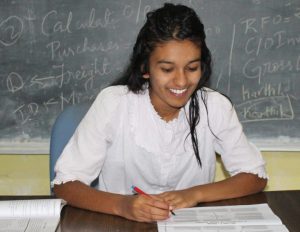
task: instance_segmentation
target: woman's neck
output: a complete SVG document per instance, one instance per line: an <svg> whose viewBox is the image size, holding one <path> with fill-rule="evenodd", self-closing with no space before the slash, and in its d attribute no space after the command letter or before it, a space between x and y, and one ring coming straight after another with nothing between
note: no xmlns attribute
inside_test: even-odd
<svg viewBox="0 0 300 232"><path fill-rule="evenodd" d="M178 111L172 112L158 112L155 108L154 106L154 108L157 112L160 117L165 121L168 122L173 120L177 118L178 118L179 113L180 109L176 110Z"/></svg>
<svg viewBox="0 0 300 232"><path fill-rule="evenodd" d="M161 119L167 122L171 121L177 118L179 118L178 117L181 107L175 107L170 105L165 101L161 99L160 98L158 95L153 94L153 91L152 93L150 88L149 90L149 95L150 101L154 109L157 113Z"/></svg>

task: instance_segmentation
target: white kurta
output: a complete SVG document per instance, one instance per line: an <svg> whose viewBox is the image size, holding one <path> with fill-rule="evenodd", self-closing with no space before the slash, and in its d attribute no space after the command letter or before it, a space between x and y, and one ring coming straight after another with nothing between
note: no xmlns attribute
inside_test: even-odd
<svg viewBox="0 0 300 232"><path fill-rule="evenodd" d="M177 119L167 123L161 119L151 104L148 89L143 93L137 94L131 93L124 85L105 88L98 96L88 112L76 130L57 162L55 168L56 176L52 184L59 184L63 182L78 180L89 185L95 178L99 178L99 190L123 194L131 194L131 186L135 185L147 192L153 194L171 190L176 190L213 182L215 174L216 157L215 152L219 153L228 172L232 175L242 172L253 173L265 178L267 177L264 166L265 163L259 151L247 141L232 104L223 96L217 92L207 89L207 111L201 99L199 91L200 121L197 128L199 151L202 163L202 169L198 164L193 151L187 120L188 107L182 108Z"/></svg>

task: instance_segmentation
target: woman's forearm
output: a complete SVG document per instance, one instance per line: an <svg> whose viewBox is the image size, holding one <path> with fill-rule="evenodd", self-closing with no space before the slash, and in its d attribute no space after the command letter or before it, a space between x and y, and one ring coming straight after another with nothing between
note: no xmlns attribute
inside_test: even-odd
<svg viewBox="0 0 300 232"><path fill-rule="evenodd" d="M154 197L148 197L140 195L132 196L134 195L123 195L101 191L92 188L78 181L72 181L64 184L54 186L54 191L57 197L59 197L67 201L71 205L76 207L98 212L121 216L126 218L132 220L143 222L150 222L160 220L164 220L168 218L169 214L169 205L161 199Z"/></svg>
<svg viewBox="0 0 300 232"><path fill-rule="evenodd" d="M236 175L221 181L209 184L198 186L193 187L190 189L194 198L195 198L197 202L208 202L239 197L247 195L256 193L261 191L266 187L267 179L260 178L256 175L247 173L240 173Z"/></svg>
<svg viewBox="0 0 300 232"><path fill-rule="evenodd" d="M54 191L56 196L63 199L67 201L68 204L76 207L98 212L100 212L109 214L118 215L118 206L122 200L125 196L119 194L109 193L97 190L90 187L78 181L72 181L59 185L54 185Z"/></svg>

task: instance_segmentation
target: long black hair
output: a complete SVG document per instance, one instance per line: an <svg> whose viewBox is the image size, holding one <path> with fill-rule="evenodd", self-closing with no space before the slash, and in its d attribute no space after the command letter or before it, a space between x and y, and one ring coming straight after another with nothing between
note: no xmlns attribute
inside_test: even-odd
<svg viewBox="0 0 300 232"><path fill-rule="evenodd" d="M196 127L200 120L200 116L199 101L197 91L201 89L202 90L200 95L206 107L206 95L203 87L206 86L211 75L211 54L205 42L206 37L204 29L204 26L193 9L183 5L176 5L169 3L165 3L164 6L148 13L146 22L138 34L136 42L134 46L129 65L123 76L111 85L127 85L129 90L135 93L143 91L149 79L143 78L143 75L149 71L149 56L158 44L172 40L190 40L201 49L201 65L202 75L196 89L192 95L190 100L188 120L190 129L190 133L194 152L197 160L200 166L202 165L198 148L198 143Z"/></svg>

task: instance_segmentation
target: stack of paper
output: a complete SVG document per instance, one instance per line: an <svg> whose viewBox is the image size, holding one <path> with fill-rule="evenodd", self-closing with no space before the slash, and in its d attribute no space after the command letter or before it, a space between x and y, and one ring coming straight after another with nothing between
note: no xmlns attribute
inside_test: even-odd
<svg viewBox="0 0 300 232"><path fill-rule="evenodd" d="M5 232L9 231L18 232L54 232L58 225L60 218L60 213L63 206L61 199L39 199L37 200L22 200L0 201L0 232Z"/></svg>
<svg viewBox="0 0 300 232"><path fill-rule="evenodd" d="M164 221L158 222L158 228L159 232L207 232L272 232L288 232L288 230L282 223L279 217L275 215L267 204L257 204L255 205L222 206L212 207L199 207L180 209L175 211L176 215Z"/></svg>

